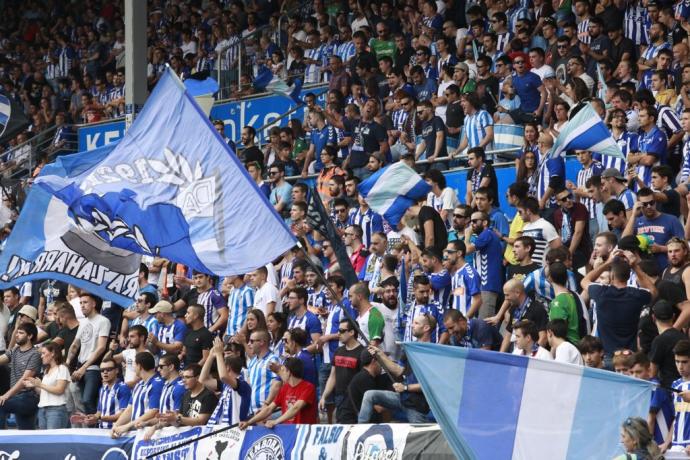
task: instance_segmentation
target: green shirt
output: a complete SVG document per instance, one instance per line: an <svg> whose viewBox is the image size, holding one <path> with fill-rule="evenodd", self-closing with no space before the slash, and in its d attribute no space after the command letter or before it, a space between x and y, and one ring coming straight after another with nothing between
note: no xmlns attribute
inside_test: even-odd
<svg viewBox="0 0 690 460"><path fill-rule="evenodd" d="M577 344L580 339L579 332L579 321L577 311L577 304L572 294L568 293L560 293L550 302L549 316L549 320L560 319L565 319L568 324L567 340L573 344Z"/></svg>
<svg viewBox="0 0 690 460"><path fill-rule="evenodd" d="M395 44L393 41L381 40L375 38L370 41L370 47L372 51L375 55L377 60L380 60L383 56L388 56L394 59L395 50L396 50Z"/></svg>
<svg viewBox="0 0 690 460"><path fill-rule="evenodd" d="M367 312L357 318L357 322L364 335L371 341L376 340L382 340L385 323L383 316L379 310L373 306Z"/></svg>

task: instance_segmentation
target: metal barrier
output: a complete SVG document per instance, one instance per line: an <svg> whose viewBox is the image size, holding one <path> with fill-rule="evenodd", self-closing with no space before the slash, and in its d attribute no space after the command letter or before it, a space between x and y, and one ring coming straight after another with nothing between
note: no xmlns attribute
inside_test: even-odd
<svg viewBox="0 0 690 460"><path fill-rule="evenodd" d="M415 162L415 166L422 165L445 162L446 161L461 160L463 159L457 156L455 157L443 157L437 158L433 163L428 160L420 160ZM485 153L489 154L501 156L501 154L517 152L521 150L520 146L515 148L494 150L488 151ZM301 176L289 176L284 179L290 182L295 182L301 180L309 180L317 178L319 174L312 174L305 177ZM441 171L444 172L448 172L466 169L470 169L465 166L457 166ZM510 161L499 163L493 163L493 167L498 167L514 165L514 163Z"/></svg>

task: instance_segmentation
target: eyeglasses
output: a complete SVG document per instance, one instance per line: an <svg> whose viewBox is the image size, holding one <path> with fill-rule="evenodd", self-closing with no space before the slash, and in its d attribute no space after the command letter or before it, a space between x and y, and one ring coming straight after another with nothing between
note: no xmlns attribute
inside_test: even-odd
<svg viewBox="0 0 690 460"><path fill-rule="evenodd" d="M172 365L170 364L159 364L157 367L159 370L167 366Z"/></svg>
<svg viewBox="0 0 690 460"><path fill-rule="evenodd" d="M426 54L423 52L416 52L415 55L418 56L423 56Z"/></svg>
<svg viewBox="0 0 690 460"><path fill-rule="evenodd" d="M115 367L109 367L107 368L100 368L100 372L102 373L109 372L115 370Z"/></svg>
<svg viewBox="0 0 690 460"><path fill-rule="evenodd" d="M644 202L640 201L640 205L643 207L652 207L656 205L656 204L655 200L650 200L652 201L648 201Z"/></svg>
<svg viewBox="0 0 690 460"><path fill-rule="evenodd" d="M351 331L348 329L338 329L338 333L341 334L343 334L349 332Z"/></svg>

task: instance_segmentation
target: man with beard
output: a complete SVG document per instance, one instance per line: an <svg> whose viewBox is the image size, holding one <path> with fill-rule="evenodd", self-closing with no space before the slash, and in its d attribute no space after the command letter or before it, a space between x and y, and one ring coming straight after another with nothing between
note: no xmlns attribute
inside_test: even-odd
<svg viewBox="0 0 690 460"><path fill-rule="evenodd" d="M507 266L507 272L506 279L509 280L516 279L522 282L528 274L541 267L541 264L533 261L532 257L536 248L536 244L533 238L526 236L519 236L514 242L512 251L517 264Z"/></svg>
<svg viewBox="0 0 690 460"><path fill-rule="evenodd" d="M688 243L684 240L673 236L668 242L666 246L669 266L663 272L661 278L662 280L671 282L682 287L685 293L685 299L690 298L690 271L686 270L690 265Z"/></svg>
<svg viewBox="0 0 690 460"><path fill-rule="evenodd" d="M444 325L447 329L449 334L449 344L453 346L458 346L466 348L475 348L487 350L498 350L501 343L501 337L497 329L486 322L483 319L477 318L468 319L457 310L448 310L443 317Z"/></svg>
<svg viewBox="0 0 690 460"><path fill-rule="evenodd" d="M390 356L393 360L398 360L401 352L400 347L396 343L397 338L395 332L397 324L399 302L399 281L394 277L389 277L380 284L383 289L382 298L382 304L375 304L376 308L380 311L384 319L384 329L382 347L384 352Z"/></svg>
<svg viewBox="0 0 690 460"><path fill-rule="evenodd" d="M666 243L673 237L683 238L684 233L683 228L677 218L668 214L664 214L657 210L654 198L654 192L648 188L643 188L638 191L637 201L634 206L632 214L628 220L625 228L623 232L623 236L627 236L632 235L639 236L643 235L648 242L650 251L655 257L657 264L660 269L664 269L668 265L667 250Z"/></svg>
<svg viewBox="0 0 690 460"><path fill-rule="evenodd" d="M481 305L482 301L480 293L480 278L473 266L465 261L466 246L461 240L455 240L450 242L444 251L443 260L444 266L451 275L451 283L452 295L450 307L461 312L468 317L472 317L476 315Z"/></svg>
<svg viewBox="0 0 690 460"><path fill-rule="evenodd" d="M489 228L489 218L487 214L482 212L474 212L471 217L471 226L465 230L465 240L468 254L476 252L475 265L481 281L480 285L482 301L478 317L485 318L495 314L504 276L503 267L503 249L499 238L493 230ZM468 243L471 239L472 234L478 235L474 243Z"/></svg>
<svg viewBox="0 0 690 460"><path fill-rule="evenodd" d="M413 280L414 300L407 309L403 340L404 342L417 340L413 333L413 320L418 316L432 316L435 320L435 326L431 333L431 342L436 343L447 343L448 338L448 334L442 322L442 314L439 305L435 302L430 300L431 286L429 279L426 275L416 275Z"/></svg>

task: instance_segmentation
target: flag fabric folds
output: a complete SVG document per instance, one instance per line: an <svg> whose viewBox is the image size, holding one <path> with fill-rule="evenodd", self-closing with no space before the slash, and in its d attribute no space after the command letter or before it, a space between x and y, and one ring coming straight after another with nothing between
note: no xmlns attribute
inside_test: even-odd
<svg viewBox="0 0 690 460"><path fill-rule="evenodd" d="M610 131L592 107L590 103L586 103L563 127L554 143L550 156L551 158L555 158L559 156L564 152L568 150L587 150L624 159L623 153L613 137Z"/></svg>
<svg viewBox="0 0 690 460"><path fill-rule="evenodd" d="M503 460L508 459L532 460L612 458L619 453L620 426L628 417L639 416L647 419L652 383L602 370L502 353L418 342L403 344L405 353L448 442L458 458Z"/></svg>
<svg viewBox="0 0 690 460"><path fill-rule="evenodd" d="M418 173L401 161L388 166L378 171L358 185L359 191L366 200L370 208L384 217L394 229L408 208L421 198L427 196L431 188Z"/></svg>
<svg viewBox="0 0 690 460"><path fill-rule="evenodd" d="M72 218L80 228L95 233L110 245L131 251L166 258L202 272L221 276L247 273L277 258L295 244L295 239L283 221L257 187L235 154L219 136L177 77L167 68L143 109L125 135L113 150L98 163L76 174L61 175L43 174L36 182L67 204Z"/></svg>
<svg viewBox="0 0 690 460"><path fill-rule="evenodd" d="M498 150L505 150L509 149L522 150L524 143L524 126L508 124L494 124L494 136L493 149Z"/></svg>
<svg viewBox="0 0 690 460"><path fill-rule="evenodd" d="M290 84L276 76L273 73L266 65L260 67L254 80L253 85L257 91L268 91L280 94L291 99L296 103L300 105L304 103L300 100L300 95L303 85L303 80L299 78L293 78Z"/></svg>
<svg viewBox="0 0 690 460"><path fill-rule="evenodd" d="M329 216L317 191L313 188L310 188L308 210L306 215L309 225L331 243L334 252L337 258L341 273L345 280L347 289L348 288L359 281L351 263L345 246L343 240L337 233L334 225Z"/></svg>
<svg viewBox="0 0 690 460"><path fill-rule="evenodd" d="M102 239L76 225L70 217L67 205L41 187L33 186L30 191L17 221L0 256L0 289L5 289L29 281L48 279L57 279L84 289L120 305L130 305L138 293L138 275L141 255L110 246ZM96 150L59 157L55 163L44 166L41 174L61 176L76 174L97 164L111 153L116 144L111 144Z"/></svg>
<svg viewBox="0 0 690 460"><path fill-rule="evenodd" d="M4 144L16 136L27 127L28 127L30 123L21 106L17 102L2 94L0 94L0 144Z"/></svg>

